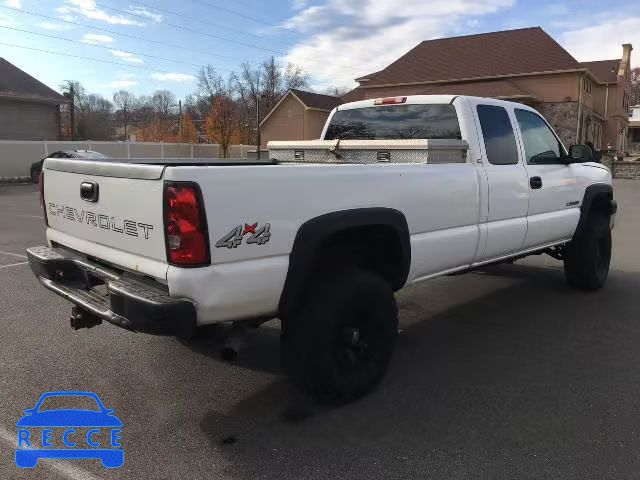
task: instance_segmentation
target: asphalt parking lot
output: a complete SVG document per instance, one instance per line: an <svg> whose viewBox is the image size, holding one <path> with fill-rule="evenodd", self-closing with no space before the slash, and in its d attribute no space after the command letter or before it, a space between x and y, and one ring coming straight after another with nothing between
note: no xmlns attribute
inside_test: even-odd
<svg viewBox="0 0 640 480"><path fill-rule="evenodd" d="M532 478L637 478L640 464L640 182L619 181L615 184L619 213L614 234L614 255L609 281L603 290L593 295L572 291L565 285L560 263L548 257L536 257L463 276L447 277L410 288L399 294L401 333L392 365L378 390L360 402L336 409L320 408L293 390L284 378L279 363L278 325L276 320L251 333L247 348L234 364L219 359L220 331L189 341L135 334L104 324L89 330L71 331L68 320L70 305L38 284L23 257L26 247L44 244L44 229L35 186L0 186L0 478L187 478L191 479L228 478ZM18 420L47 390L83 390L96 392L107 408L113 408L124 425L121 436L126 459L123 468L105 470L98 460L41 461L35 469L18 469L14 462Z"/></svg>

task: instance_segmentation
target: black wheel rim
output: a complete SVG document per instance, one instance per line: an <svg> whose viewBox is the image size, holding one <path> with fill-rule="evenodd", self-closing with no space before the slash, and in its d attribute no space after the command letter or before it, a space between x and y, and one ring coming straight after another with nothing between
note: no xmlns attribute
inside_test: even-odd
<svg viewBox="0 0 640 480"><path fill-rule="evenodd" d="M345 374L354 372L364 367L371 359L375 346L375 333L371 322L367 318L367 312L359 310L348 312L345 320L337 331L334 340L334 360L338 370Z"/></svg>

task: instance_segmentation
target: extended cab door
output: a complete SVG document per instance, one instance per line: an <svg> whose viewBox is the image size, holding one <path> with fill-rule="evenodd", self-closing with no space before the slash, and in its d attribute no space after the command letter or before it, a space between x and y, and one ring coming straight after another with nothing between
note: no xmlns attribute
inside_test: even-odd
<svg viewBox="0 0 640 480"><path fill-rule="evenodd" d="M474 264L511 254L522 249L527 230L527 214L529 198L529 191L527 173L519 154L514 131L515 119L510 111L498 103L492 104L491 100L472 100L472 103L481 145L482 157L481 161L486 175L488 186L488 210L486 223L480 223L481 234L486 240L484 249L480 246Z"/></svg>
<svg viewBox="0 0 640 480"><path fill-rule="evenodd" d="M539 246L571 238L579 220L581 200L576 178L571 165L567 165L562 158L567 156L564 147L551 128L539 114L531 110L514 108L514 112L518 123L519 139L526 161L526 167L530 192L528 215L528 226L524 248Z"/></svg>

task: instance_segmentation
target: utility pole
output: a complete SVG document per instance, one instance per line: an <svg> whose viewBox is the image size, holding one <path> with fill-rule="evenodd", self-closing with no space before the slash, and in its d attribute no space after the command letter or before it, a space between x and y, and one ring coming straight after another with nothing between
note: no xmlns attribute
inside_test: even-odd
<svg viewBox="0 0 640 480"><path fill-rule="evenodd" d="M75 139L75 92L73 83L70 82L70 95L71 99L70 108L70 128L71 140L74 141Z"/></svg>
<svg viewBox="0 0 640 480"><path fill-rule="evenodd" d="M260 96L258 93L256 96L256 124L257 138L256 142L257 150L257 160L260 160L261 156L261 146L260 125L259 127L260 121L260 114L259 110L260 102Z"/></svg>
<svg viewBox="0 0 640 480"><path fill-rule="evenodd" d="M124 133L125 141L129 140L128 139L127 132L127 116L126 118L127 113L127 109L126 104L123 107L123 113L124 129Z"/></svg>
<svg viewBox="0 0 640 480"><path fill-rule="evenodd" d="M182 103L180 99L179 102L179 134L181 141L182 139L182 130L183 126L182 109Z"/></svg>

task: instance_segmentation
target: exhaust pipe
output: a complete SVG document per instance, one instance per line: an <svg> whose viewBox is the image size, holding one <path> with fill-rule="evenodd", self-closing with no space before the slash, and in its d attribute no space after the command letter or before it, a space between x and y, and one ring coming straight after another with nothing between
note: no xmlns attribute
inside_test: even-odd
<svg viewBox="0 0 640 480"><path fill-rule="evenodd" d="M102 323L102 319L94 315L79 308L74 306L71 313L70 318L70 325L73 330L78 330L84 328L91 328Z"/></svg>

